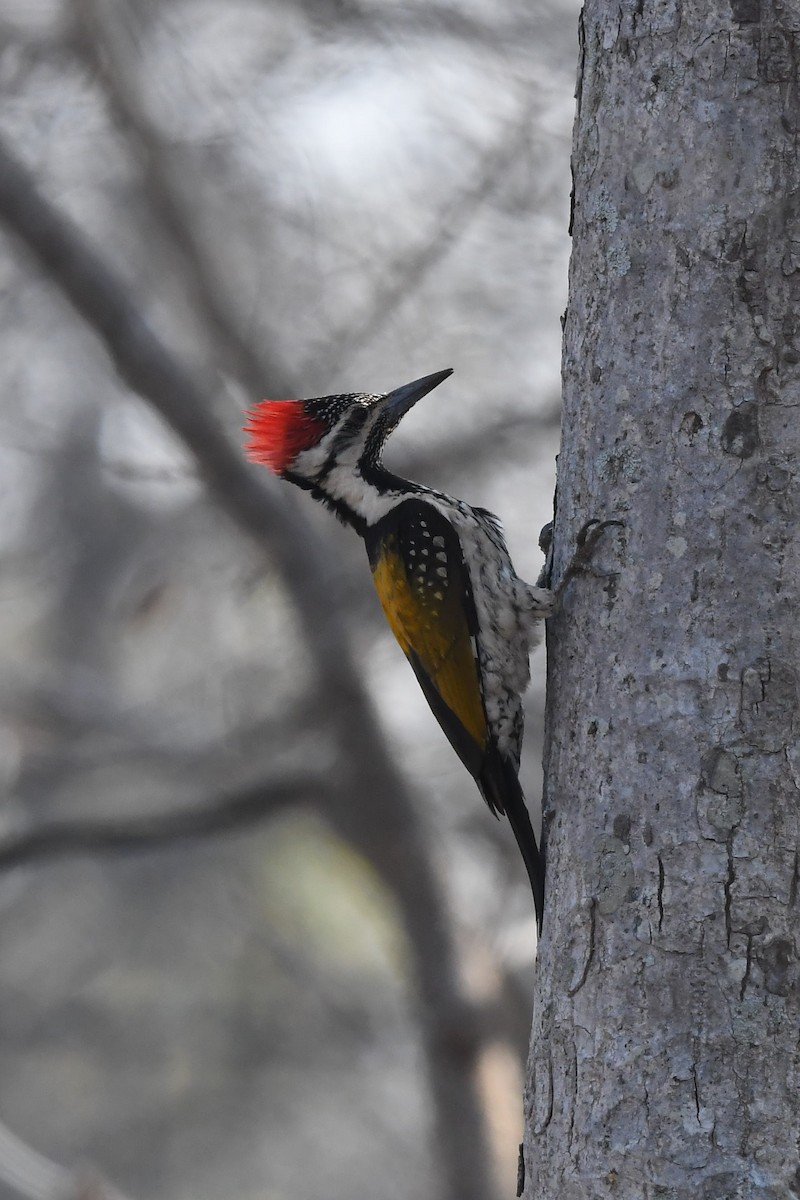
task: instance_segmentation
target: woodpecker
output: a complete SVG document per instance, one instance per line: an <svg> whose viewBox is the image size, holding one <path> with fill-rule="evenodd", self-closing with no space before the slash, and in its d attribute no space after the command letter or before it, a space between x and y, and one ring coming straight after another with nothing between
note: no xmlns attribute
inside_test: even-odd
<svg viewBox="0 0 800 1200"><path fill-rule="evenodd" d="M381 461L387 438L416 403L453 373L449 368L380 395L356 393L301 400L263 400L246 414L246 457L312 494L364 540L375 586L391 630L408 659L434 715L464 766L471 773L492 813L507 815L530 878L539 930L543 921L544 861L536 840L518 778L523 727L521 696L530 681L529 654L540 639L544 621L553 611L567 576L577 568L577 554L557 591L526 583L515 574L498 518L488 511L391 473Z"/></svg>

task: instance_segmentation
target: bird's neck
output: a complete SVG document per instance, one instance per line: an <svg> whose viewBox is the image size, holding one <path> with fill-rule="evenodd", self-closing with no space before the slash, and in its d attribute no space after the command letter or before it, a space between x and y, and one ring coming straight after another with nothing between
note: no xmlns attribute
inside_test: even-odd
<svg viewBox="0 0 800 1200"><path fill-rule="evenodd" d="M381 464L359 462L356 467L334 466L322 477L314 481L304 480L290 474L286 477L306 490L327 507L345 524L351 526L362 538L369 528L386 516L399 501L423 489L418 485L390 472Z"/></svg>

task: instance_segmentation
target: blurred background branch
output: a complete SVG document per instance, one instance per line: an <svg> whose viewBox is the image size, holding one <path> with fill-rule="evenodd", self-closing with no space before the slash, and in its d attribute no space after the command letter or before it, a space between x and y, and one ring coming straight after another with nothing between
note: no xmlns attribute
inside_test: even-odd
<svg viewBox="0 0 800 1200"><path fill-rule="evenodd" d="M85 1169L73 1172L42 1155L20 1139L0 1123L0 1179L17 1194L35 1200L127 1200L121 1192L94 1172Z"/></svg>
<svg viewBox="0 0 800 1200"><path fill-rule="evenodd" d="M174 156L140 102L135 82L135 65L143 35L136 8L112 14L108 6L93 0L75 0L72 43L90 73L98 82L112 121L124 137L131 153L141 167L150 207L150 217L179 269L194 309L202 321L210 341L216 346L220 364L225 364L250 395L259 395L266 382L282 394L294 394L294 383L287 369L280 365L277 347L257 351L237 327L233 317L233 298L225 295L225 275L209 260L209 246L197 225L190 196L185 194L174 171Z"/></svg>
<svg viewBox="0 0 800 1200"><path fill-rule="evenodd" d="M175 843L243 829L253 822L265 820L286 807L318 802L324 793L324 779L309 777L259 783L232 795L209 802L195 804L190 810L178 812L160 812L148 817L132 817L111 822L84 820L68 822L49 821L36 828L0 840L0 869L68 855L125 853L163 848Z"/></svg>

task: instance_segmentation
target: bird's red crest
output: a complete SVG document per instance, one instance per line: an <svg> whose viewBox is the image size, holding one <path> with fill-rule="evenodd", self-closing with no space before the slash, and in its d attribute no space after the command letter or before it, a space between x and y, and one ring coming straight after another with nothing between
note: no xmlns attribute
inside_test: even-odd
<svg viewBox="0 0 800 1200"><path fill-rule="evenodd" d="M250 461L268 466L274 473L281 475L288 469L298 454L316 444L328 426L307 413L302 400L264 400L254 406L248 413L243 430L249 437L244 450Z"/></svg>

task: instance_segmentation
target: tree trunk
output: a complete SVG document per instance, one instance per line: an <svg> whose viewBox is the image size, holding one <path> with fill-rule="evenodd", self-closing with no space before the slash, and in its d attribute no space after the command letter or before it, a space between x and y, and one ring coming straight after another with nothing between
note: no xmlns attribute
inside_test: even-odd
<svg viewBox="0 0 800 1200"><path fill-rule="evenodd" d="M795 0L587 0L582 21L582 65L574 143L574 246L564 352L565 404L556 531L556 580L585 518L618 516L625 531L604 536L594 575L578 577L550 631L545 800L549 872L526 1102L527 1200L799 1197L798 799L800 795L798 668L800 573L795 525L800 494L800 165L800 8Z"/></svg>

